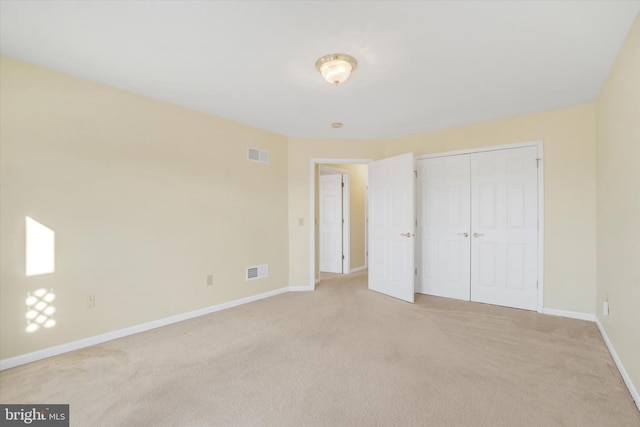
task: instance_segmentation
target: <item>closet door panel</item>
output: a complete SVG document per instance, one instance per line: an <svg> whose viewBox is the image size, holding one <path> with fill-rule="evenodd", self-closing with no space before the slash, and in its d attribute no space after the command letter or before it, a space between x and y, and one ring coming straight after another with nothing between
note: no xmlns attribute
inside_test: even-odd
<svg viewBox="0 0 640 427"><path fill-rule="evenodd" d="M466 300L470 297L470 155L461 155L418 160L418 233L419 243L417 247L420 264L416 292L420 293Z"/></svg>
<svg viewBox="0 0 640 427"><path fill-rule="evenodd" d="M537 211L537 149L533 147L499 150L471 155L471 300L481 302L532 310L537 309L537 230L538 224Z"/></svg>

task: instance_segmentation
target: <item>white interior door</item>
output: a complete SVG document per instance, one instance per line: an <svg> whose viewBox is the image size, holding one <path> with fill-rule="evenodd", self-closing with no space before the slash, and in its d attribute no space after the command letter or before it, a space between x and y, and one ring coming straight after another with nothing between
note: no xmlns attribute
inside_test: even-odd
<svg viewBox="0 0 640 427"><path fill-rule="evenodd" d="M418 170L418 240L417 251L421 264L415 292L465 300L470 300L470 159L469 155L452 156L422 159L417 162Z"/></svg>
<svg viewBox="0 0 640 427"><path fill-rule="evenodd" d="M368 282L369 289L410 302L414 302L414 223L415 219L414 200L415 196L414 155L409 153L373 162L369 169L369 254L370 258Z"/></svg>
<svg viewBox="0 0 640 427"><path fill-rule="evenodd" d="M537 309L537 230L538 224L537 211L537 151L536 146L471 154L472 200L471 231L471 300L511 307L533 310Z"/></svg>
<svg viewBox="0 0 640 427"><path fill-rule="evenodd" d="M319 215L320 225L319 229L320 271L324 272L343 273L343 245L342 232L343 228L342 207L342 174L332 174L330 175L320 175L319 180Z"/></svg>

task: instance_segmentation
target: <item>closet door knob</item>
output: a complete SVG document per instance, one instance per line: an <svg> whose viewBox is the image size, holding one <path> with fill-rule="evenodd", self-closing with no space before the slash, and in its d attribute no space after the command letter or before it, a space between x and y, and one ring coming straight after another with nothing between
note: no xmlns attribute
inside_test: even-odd
<svg viewBox="0 0 640 427"><path fill-rule="evenodd" d="M473 233L473 237L477 237L475 238L480 237L485 235L482 233Z"/></svg>
<svg viewBox="0 0 640 427"><path fill-rule="evenodd" d="M466 238L470 235L466 232L462 233L457 233L457 235L464 236Z"/></svg>
<svg viewBox="0 0 640 427"><path fill-rule="evenodd" d="M409 232L406 233L401 233L400 235L404 236L409 238L410 237L413 235Z"/></svg>

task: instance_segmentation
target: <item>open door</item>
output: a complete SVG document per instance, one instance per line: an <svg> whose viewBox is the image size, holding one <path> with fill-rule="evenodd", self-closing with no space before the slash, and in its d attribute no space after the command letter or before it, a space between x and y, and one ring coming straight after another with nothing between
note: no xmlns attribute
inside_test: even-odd
<svg viewBox="0 0 640 427"><path fill-rule="evenodd" d="M369 173L369 266L368 287L372 290L413 303L414 299L414 238L415 228L414 189L415 181L413 152L370 163Z"/></svg>

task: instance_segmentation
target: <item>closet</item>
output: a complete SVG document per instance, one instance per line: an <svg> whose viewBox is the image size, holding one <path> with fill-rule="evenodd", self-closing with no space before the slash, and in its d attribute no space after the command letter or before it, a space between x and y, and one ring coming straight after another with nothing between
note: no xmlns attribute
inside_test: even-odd
<svg viewBox="0 0 640 427"><path fill-rule="evenodd" d="M417 214L416 259L419 265L415 289L419 293L532 310L538 309L541 296L538 289L539 255L538 186L539 146L532 145L480 152L422 157L417 160Z"/></svg>

